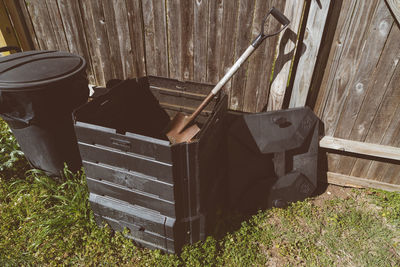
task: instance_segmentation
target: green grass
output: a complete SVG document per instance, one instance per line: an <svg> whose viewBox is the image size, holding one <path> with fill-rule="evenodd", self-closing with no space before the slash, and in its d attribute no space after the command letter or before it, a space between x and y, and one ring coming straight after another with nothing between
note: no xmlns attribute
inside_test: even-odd
<svg viewBox="0 0 400 267"><path fill-rule="evenodd" d="M45 265L126 265L149 266L247 266L256 265L299 266L400 266L400 194L374 190L352 190L346 198L332 197L318 203L312 199L292 204L286 209L273 209L260 212L247 221L243 222L237 231L231 232L218 239L209 236L206 241L185 247L180 255L167 255L160 252L136 247L132 241L124 237L124 233L115 233L108 227L99 228L96 224L88 202L88 193L84 175L65 172L66 180L56 181L35 170L30 170L27 163L21 156L18 147L4 123L0 122L1 135L0 208L0 266Z"/></svg>

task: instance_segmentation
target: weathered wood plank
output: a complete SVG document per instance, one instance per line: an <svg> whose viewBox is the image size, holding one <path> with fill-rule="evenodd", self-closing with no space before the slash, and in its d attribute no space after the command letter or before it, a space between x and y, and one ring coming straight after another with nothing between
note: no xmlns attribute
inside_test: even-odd
<svg viewBox="0 0 400 267"><path fill-rule="evenodd" d="M133 77L141 77L146 76L146 69L145 48L143 32L144 30L143 20L143 16L141 2L142 1L126 0L126 5L128 17L129 32L131 41L131 48L130 53L132 53L133 63ZM162 0L156 2L162 3Z"/></svg>
<svg viewBox="0 0 400 267"><path fill-rule="evenodd" d="M275 58L274 57L279 39L279 36L274 36L264 41L264 51L262 61L262 66L257 71L262 73L255 74L260 77L260 82L257 87L256 94L252 96L256 98L256 112L261 112L259 111L265 110L268 103L269 95L270 91L269 91L271 83L271 74ZM278 0L272 0L270 6L266 10L266 11L273 7L277 8L278 10L283 11L285 6L285 2ZM276 23L268 23L269 28L272 32L279 29L280 25ZM251 96L251 92L247 92L246 88L246 94ZM248 78L248 82L252 80L251 78Z"/></svg>
<svg viewBox="0 0 400 267"><path fill-rule="evenodd" d="M386 97L382 103L377 114L374 119L373 125L371 127L368 135L364 142L373 143L378 143L382 144L385 133L389 133L389 126L394 118L395 120L396 110L399 104L400 98ZM351 173L352 176L361 177L367 177L368 170L373 163L369 160L363 159L357 159ZM397 122L400 123L400 121Z"/></svg>
<svg viewBox="0 0 400 267"><path fill-rule="evenodd" d="M7 10L5 5L2 0L1 2L0 0L0 46L13 46L20 47L19 41L16 34ZM0 56L8 55L10 53L8 52L1 52Z"/></svg>
<svg viewBox="0 0 400 267"><path fill-rule="evenodd" d="M194 34L193 48L193 52L194 60L193 58L194 66L194 72L193 79L198 82L207 82L207 51L208 37L207 32L209 1L207 0L194 0L194 26L193 30Z"/></svg>
<svg viewBox="0 0 400 267"><path fill-rule="evenodd" d="M35 39L35 34L31 35L28 25L29 22L32 28L33 27L30 20L27 22L24 16L24 13L22 9L26 9L24 2L22 8L20 5L20 1L8 0L3 0L3 1L13 25L16 34L21 47L25 51L34 49L33 39Z"/></svg>
<svg viewBox="0 0 400 267"><path fill-rule="evenodd" d="M154 18L155 14L152 0L143 0L142 3L143 17L144 31L145 41L146 63L146 69L148 74L151 75L156 76L158 67L156 63L155 40L156 36L155 35L155 25ZM162 27L159 24L158 27Z"/></svg>
<svg viewBox="0 0 400 267"><path fill-rule="evenodd" d="M315 65L316 62L327 17L329 8L331 5L331 0L324 0L320 1L311 1L310 8L307 19L304 37L298 50L304 50L305 52L300 57L295 75L289 106L290 108L297 107L301 107L305 105L310 87Z"/></svg>
<svg viewBox="0 0 400 267"><path fill-rule="evenodd" d="M273 80L271 85L268 103L267 110L277 110L281 109L285 95L287 85L290 72L291 63L297 47L297 35L299 34L302 15L305 3L304 1L287 0L285 4L284 14L291 22L288 28L284 32L280 34L279 40L277 46L278 55L276 59L274 67Z"/></svg>
<svg viewBox="0 0 400 267"><path fill-rule="evenodd" d="M181 33L180 31L182 45L181 46L182 73L181 80L193 80L194 76L194 39L193 41L194 35L194 19L193 21L194 13L194 7L192 1L181 1L180 5L181 27Z"/></svg>
<svg viewBox="0 0 400 267"><path fill-rule="evenodd" d="M32 21L30 17L29 10L28 12L27 6L25 0L18 0L19 7L21 7L21 12L24 18L24 20L26 23L27 28L29 33L32 38L32 41L35 49L40 49L40 47Z"/></svg>
<svg viewBox="0 0 400 267"><path fill-rule="evenodd" d="M127 23L127 16L125 2L116 0L102 0L101 3L103 12L104 20L105 31L107 34L107 39L109 47L109 60L106 64L110 65L111 69L111 79L124 79L124 65L126 68L126 63L130 62L132 61L125 57L129 55L130 46L130 42L129 29ZM121 58L125 56L124 60Z"/></svg>
<svg viewBox="0 0 400 267"><path fill-rule="evenodd" d="M243 106L242 110L248 112L259 112L265 104L268 95L269 83L275 49L278 38L276 35L275 37L267 38L264 42L253 54L248 60L248 69L245 89L243 98ZM254 40L259 35L261 28L261 23L267 12L274 6L281 11L282 1L255 1L254 16L252 28L252 35L250 40ZM271 20L268 20L265 27L269 30L272 31L278 30L279 26L277 23L271 23Z"/></svg>
<svg viewBox="0 0 400 267"><path fill-rule="evenodd" d="M322 118L325 128L325 134L333 137L340 117L337 115L341 113L346 102L346 98L348 94L361 57L364 56L362 52L367 34L377 3L376 1L344 1L342 8L342 13L340 14L341 24L338 25L337 34L334 39L334 44L331 51L334 54L325 75L322 86L326 86L329 93L324 104ZM339 172L335 169L340 158L340 155L328 154L328 166L330 171Z"/></svg>
<svg viewBox="0 0 400 267"><path fill-rule="evenodd" d="M395 112L391 122L388 128L385 133L385 135L381 143L387 145L399 147L400 145L399 141L400 137L400 103ZM386 177L387 173L392 166L391 164L379 162L372 162L365 177L380 180L390 180L394 177L387 176Z"/></svg>
<svg viewBox="0 0 400 267"><path fill-rule="evenodd" d="M397 21L397 22L400 26L400 0L385 0L387 4L392 12L394 16Z"/></svg>
<svg viewBox="0 0 400 267"><path fill-rule="evenodd" d="M26 1L26 5L29 13L29 15L32 21L39 45L40 49L45 50L58 50L57 44L57 40L51 23L44 23L43 18L49 19L50 16L47 7L46 3L40 0L33 0L31 1Z"/></svg>
<svg viewBox="0 0 400 267"><path fill-rule="evenodd" d="M321 147L340 151L345 152L357 153L358 154L377 157L382 158L396 160L400 160L400 148L395 147L369 143L350 140L343 139L329 136L324 136L320 141L319 145Z"/></svg>
<svg viewBox="0 0 400 267"><path fill-rule="evenodd" d="M381 54L393 23L393 19L385 3L381 0L377 6L364 39L362 49L356 70L348 85L346 101L337 124L334 136L358 141L364 139L372 122L374 116L387 87L384 82L390 79L398 61L388 64L393 56L392 52ZM350 174L354 164L354 160L344 156L338 163L336 172L346 174ZM393 42L388 42L389 46L400 47L397 39ZM377 63L382 59L383 65Z"/></svg>
<svg viewBox="0 0 400 267"><path fill-rule="evenodd" d="M68 43L66 39L64 28L58 6L57 2L53 0L45 0L45 3L47 6L48 11L49 15L49 22L51 23L55 38L57 46L57 50L65 51L69 51Z"/></svg>
<svg viewBox="0 0 400 267"><path fill-rule="evenodd" d="M399 69L400 54L396 51L400 51L400 31L397 27L393 26L390 34L387 40L379 61L374 73L370 78L368 92L363 102L359 113L352 130L349 138L352 140L359 140L372 143L380 143L392 118L400 98L391 96L394 86L392 82L396 68ZM357 160L356 163L352 158L347 165L354 164L350 175L360 176L360 172L364 172L368 170L369 164L365 164L365 161Z"/></svg>
<svg viewBox="0 0 400 267"><path fill-rule="evenodd" d="M235 53L234 60L238 59L251 43L251 30L253 21L254 7L254 1L239 0L239 4L238 17L236 24L237 33L235 39ZM248 60L242 64L242 65L233 77L232 80L232 88L229 99L229 104L231 109L236 110L243 110L244 95L244 91L246 88L246 83L248 64Z"/></svg>
<svg viewBox="0 0 400 267"><path fill-rule="evenodd" d="M341 174L332 172L327 172L327 183L343 186L361 188L371 188L380 189L388 191L400 191L400 185L396 185L377 181L346 175Z"/></svg>
<svg viewBox="0 0 400 267"><path fill-rule="evenodd" d="M182 62L181 58L182 44L181 34L182 30L180 8L181 0L167 0L166 4L167 8L168 45L169 53L169 77L175 79L181 79L182 75Z"/></svg>
<svg viewBox="0 0 400 267"><path fill-rule="evenodd" d="M109 53L107 35L105 28L105 20L102 14L102 9L101 4L97 1L81 1L82 9L82 18L84 22L84 30L86 34L87 41L90 51L91 57L93 61L93 67L94 73L96 80L95 84L105 86L107 81L111 78L109 65L106 64L104 60L107 58L110 62L110 57Z"/></svg>
<svg viewBox="0 0 400 267"><path fill-rule="evenodd" d="M220 58L219 73L221 79L229 69L230 69L234 62L235 46L235 39L237 32L236 26L236 22L238 14L238 0L225 0L223 3L222 33L221 40L221 45L219 49L221 50ZM229 80L224 87L226 93L230 94L233 81Z"/></svg>
<svg viewBox="0 0 400 267"><path fill-rule="evenodd" d="M94 74L93 63L94 57L90 55L85 33L85 28L82 19L82 17L78 1L76 0L57 0L58 5L62 20L67 42L68 42L69 52L77 54L83 56L87 62L87 66L89 83L96 84L96 79Z"/></svg>
<svg viewBox="0 0 400 267"><path fill-rule="evenodd" d="M223 7L223 0L213 0L209 2L209 13L207 31L208 42L207 49L207 82L215 84L218 82L220 74L220 68L221 48L222 29Z"/></svg>

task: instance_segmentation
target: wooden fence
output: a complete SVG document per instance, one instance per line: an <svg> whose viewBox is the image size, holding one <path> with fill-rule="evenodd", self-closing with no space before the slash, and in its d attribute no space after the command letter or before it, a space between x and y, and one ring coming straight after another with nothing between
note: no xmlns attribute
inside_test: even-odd
<svg viewBox="0 0 400 267"><path fill-rule="evenodd" d="M399 0L334 0L281 1L277 0L98 0L1 0L5 5L23 48L67 50L87 58L89 79L92 84L103 85L109 80L151 75L215 84L249 44L259 31L259 23L266 12L273 6L282 11L291 21L290 27L279 36L268 39L243 66L225 88L230 95L230 109L254 112L307 105L311 106L324 122L326 138L321 141L321 146L329 149L328 160L328 181L335 183L379 187L394 190L400 190L400 164L394 155L399 154L400 138L400 68L398 63L400 55ZM348 151L346 155L339 155L338 151ZM383 153L388 147L393 153ZM359 147L365 144L369 149Z"/></svg>

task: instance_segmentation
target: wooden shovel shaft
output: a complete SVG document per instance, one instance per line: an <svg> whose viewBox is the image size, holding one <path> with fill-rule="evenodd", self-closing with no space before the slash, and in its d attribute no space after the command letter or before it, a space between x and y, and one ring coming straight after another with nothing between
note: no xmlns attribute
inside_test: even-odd
<svg viewBox="0 0 400 267"><path fill-rule="evenodd" d="M194 120L208 104L212 99L221 89L230 79L237 71L246 60L253 52L256 49L251 44L224 76L217 84L210 93L203 101L193 113L189 118L187 121L187 125L188 124Z"/></svg>

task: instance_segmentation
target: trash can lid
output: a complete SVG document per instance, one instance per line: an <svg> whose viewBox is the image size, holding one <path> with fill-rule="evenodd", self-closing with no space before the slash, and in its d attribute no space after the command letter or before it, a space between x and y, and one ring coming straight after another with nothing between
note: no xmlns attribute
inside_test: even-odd
<svg viewBox="0 0 400 267"><path fill-rule="evenodd" d="M54 51L28 51L26 52L17 53L4 57L0 57L0 91L25 91L38 90L52 83L57 82L70 77L84 70L86 66L86 62L84 58L80 56L66 52Z"/></svg>

